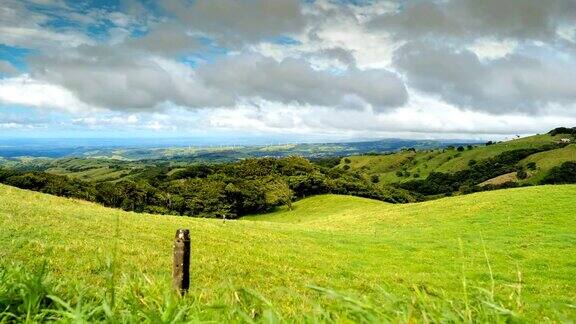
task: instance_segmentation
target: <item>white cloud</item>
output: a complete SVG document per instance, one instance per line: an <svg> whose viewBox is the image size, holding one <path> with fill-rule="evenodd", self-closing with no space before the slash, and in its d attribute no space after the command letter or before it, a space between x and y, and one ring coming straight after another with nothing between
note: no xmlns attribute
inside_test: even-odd
<svg viewBox="0 0 576 324"><path fill-rule="evenodd" d="M13 78L0 79L0 103L14 105L22 105L43 108L51 108L76 113L84 114L100 110L96 107L88 105L77 99L75 95L66 88L33 79L27 75L21 75Z"/></svg>
<svg viewBox="0 0 576 324"><path fill-rule="evenodd" d="M519 134L528 134L547 131L559 125L576 125L576 114L565 116L561 114L551 114L543 116L531 116L514 114L496 115L481 112L465 111L425 94L413 92L409 104L394 111L383 113L375 113L368 111L341 110L325 107L308 107L284 105L270 102L261 102L256 110L249 106L244 106L231 110L215 110L206 118L210 127L243 131L255 131L274 133L315 134L331 134L337 138L355 138L364 137L369 138L394 136L399 133L407 137L434 138L478 138L479 135L498 134L503 137Z"/></svg>
<svg viewBox="0 0 576 324"><path fill-rule="evenodd" d="M508 40L500 41L495 39L485 38L481 38L483 39L478 39L473 43L467 47L470 51L474 52L479 58L483 60L485 59L490 60L502 58L510 54L514 53L518 45L517 41L513 40Z"/></svg>

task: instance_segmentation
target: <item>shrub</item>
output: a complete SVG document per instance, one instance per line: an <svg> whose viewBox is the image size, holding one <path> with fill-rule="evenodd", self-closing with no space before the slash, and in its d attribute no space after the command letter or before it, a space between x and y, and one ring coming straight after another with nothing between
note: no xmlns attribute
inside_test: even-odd
<svg viewBox="0 0 576 324"><path fill-rule="evenodd" d="M349 164L351 163L351 160L348 158L344 158L344 163Z"/></svg>
<svg viewBox="0 0 576 324"><path fill-rule="evenodd" d="M559 127L552 130L548 133L549 135L554 136L561 134L574 135L576 135L576 127L569 128L565 127Z"/></svg>
<svg viewBox="0 0 576 324"><path fill-rule="evenodd" d="M372 183L379 183L380 181L380 179L378 175L372 175L370 179Z"/></svg>
<svg viewBox="0 0 576 324"><path fill-rule="evenodd" d="M543 184L567 184L576 183L576 161L570 161L562 164L562 165L552 168L549 172L541 182Z"/></svg>
<svg viewBox="0 0 576 324"><path fill-rule="evenodd" d="M526 165L527 169L532 170L536 170L537 166L535 162L530 162Z"/></svg>

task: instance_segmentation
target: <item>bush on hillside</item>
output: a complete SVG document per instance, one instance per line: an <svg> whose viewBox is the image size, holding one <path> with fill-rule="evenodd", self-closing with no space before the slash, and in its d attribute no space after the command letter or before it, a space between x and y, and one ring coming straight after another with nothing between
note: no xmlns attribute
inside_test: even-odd
<svg viewBox="0 0 576 324"><path fill-rule="evenodd" d="M554 136L561 134L572 135L576 135L576 127L569 128L565 127L559 127L552 130L548 133L549 135Z"/></svg>
<svg viewBox="0 0 576 324"><path fill-rule="evenodd" d="M568 161L559 166L552 168L549 172L541 182L543 184L571 184L576 183L576 161Z"/></svg>

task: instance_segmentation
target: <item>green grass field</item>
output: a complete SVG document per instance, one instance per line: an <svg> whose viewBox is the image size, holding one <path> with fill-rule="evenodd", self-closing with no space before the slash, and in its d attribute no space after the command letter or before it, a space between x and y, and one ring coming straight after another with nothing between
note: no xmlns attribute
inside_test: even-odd
<svg viewBox="0 0 576 324"><path fill-rule="evenodd" d="M395 205L355 197L330 195L313 197L296 202L293 209L231 221L127 213L84 202L60 198L0 185L0 321L43 321L53 319L130 322L230 321L389 322L503 322L513 320L533 322L567 322L576 320L576 219L574 212L576 186L545 186L487 192L415 204ZM172 236L178 228L190 228L192 238L192 289L182 300L170 293ZM42 286L36 275L44 263L49 272Z"/></svg>

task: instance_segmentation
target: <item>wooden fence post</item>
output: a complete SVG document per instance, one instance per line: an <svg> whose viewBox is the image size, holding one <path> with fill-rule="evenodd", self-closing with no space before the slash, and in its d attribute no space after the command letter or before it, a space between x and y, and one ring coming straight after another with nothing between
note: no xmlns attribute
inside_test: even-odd
<svg viewBox="0 0 576 324"><path fill-rule="evenodd" d="M173 251L174 255L173 266L173 286L182 296L188 291L190 282L190 238L188 229L178 229L175 237Z"/></svg>

